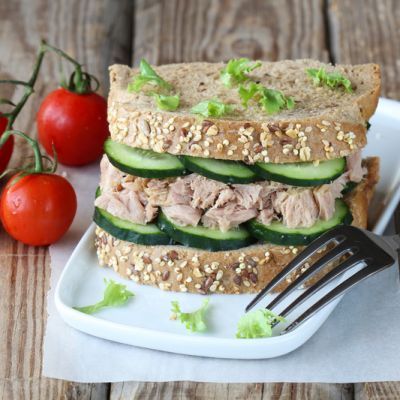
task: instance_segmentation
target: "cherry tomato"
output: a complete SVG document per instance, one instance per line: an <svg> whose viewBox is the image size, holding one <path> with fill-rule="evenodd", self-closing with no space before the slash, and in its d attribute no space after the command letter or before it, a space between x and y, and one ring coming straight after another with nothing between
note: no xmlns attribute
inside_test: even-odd
<svg viewBox="0 0 400 400"><path fill-rule="evenodd" d="M12 153L14 145L14 140L13 136L10 136L8 140L5 143L0 150L0 175L5 170L10 160ZM7 126L7 122L8 122L7 118L0 115L0 136L2 135L5 130Z"/></svg>
<svg viewBox="0 0 400 400"><path fill-rule="evenodd" d="M54 147L56 151L59 162L66 165L77 166L87 164L94 161L99 158L103 151L103 144L109 133L107 119L107 107L106 100L101 96L93 92L86 94L78 94L62 88L58 88L46 96L40 107L37 117L37 124L39 136L39 141L49 155L53 156L52 144L54 143Z"/></svg>
<svg viewBox="0 0 400 400"><path fill-rule="evenodd" d="M20 177L18 173L8 181L2 193L0 201L0 217L4 227L10 236L26 244L36 246L52 244L62 237L70 226L76 213L77 203L75 191L69 182L59 175L39 173Z"/></svg>

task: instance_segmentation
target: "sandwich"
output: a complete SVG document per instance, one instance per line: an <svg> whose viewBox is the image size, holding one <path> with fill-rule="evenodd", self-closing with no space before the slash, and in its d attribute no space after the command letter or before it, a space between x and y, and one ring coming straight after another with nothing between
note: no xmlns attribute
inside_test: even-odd
<svg viewBox="0 0 400 400"><path fill-rule="evenodd" d="M110 67L110 91L108 101L108 117L110 134L100 166L101 176L95 202L96 246L100 264L113 268L119 274L140 284L152 285L164 290L204 294L215 293L224 294L257 293L270 281L311 241L336 225L345 223L366 229L368 206L379 175L379 159L374 157L362 159L361 151L367 142L368 121L376 109L380 91L380 69L376 64L334 66L311 60L288 60L276 62L253 62L247 59L238 59L223 63L195 63L173 64L154 67L142 60L139 69L117 64ZM282 290L294 277L290 276L277 290Z"/></svg>

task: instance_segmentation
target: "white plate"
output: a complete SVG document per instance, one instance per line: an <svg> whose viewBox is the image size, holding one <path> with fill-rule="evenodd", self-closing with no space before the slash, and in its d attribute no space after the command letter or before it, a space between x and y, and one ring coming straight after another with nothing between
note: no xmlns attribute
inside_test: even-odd
<svg viewBox="0 0 400 400"><path fill-rule="evenodd" d="M184 310L193 310L199 307L205 296L193 294L166 292L150 287L138 285L131 281L122 279L110 269L99 268L94 246L94 226L92 225L85 234L71 256L57 285L55 299L57 308L65 322L77 329L92 335L111 340L132 345L177 353L209 357L247 359L255 359L276 357L290 352L302 345L317 331L336 306L340 299L330 304L301 326L290 333L280 336L279 332L284 326L278 325L273 337L260 339L235 339L235 333L237 322L243 313L244 308L254 295L210 295L210 307L207 316L209 331L203 334L195 334L187 333L183 325L176 321L169 320L171 300L178 300ZM369 143L363 154L381 156L381 179L371 206L370 221L374 232L381 234L386 226L400 198L400 103L381 98L376 114L371 121L372 126L368 135ZM94 303L101 298L104 288L103 278L110 278L124 283L135 293L135 297L124 307L104 310L92 316L75 311L72 307ZM331 287L327 287L324 292L313 298L288 319L288 323ZM286 301L291 301L297 292Z"/></svg>

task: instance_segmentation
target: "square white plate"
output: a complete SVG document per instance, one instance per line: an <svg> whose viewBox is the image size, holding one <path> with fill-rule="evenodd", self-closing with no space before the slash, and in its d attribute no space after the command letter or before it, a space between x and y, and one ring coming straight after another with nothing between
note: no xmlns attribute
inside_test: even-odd
<svg viewBox="0 0 400 400"><path fill-rule="evenodd" d="M205 296L194 294L167 292L151 287L138 285L131 281L122 279L110 269L99 267L94 246L94 224L85 234L71 256L57 285L55 299L57 308L65 322L77 329L92 335L119 342L142 347L184 354L223 358L250 359L270 358L289 353L303 344L313 335L328 317L340 300L333 302L292 332L279 337L279 332L285 325L281 324L276 327L273 337L260 339L235 339L236 324L253 295L223 295L213 294L210 298L209 310L207 314L208 332L201 334L189 334L180 322L169 319L172 300L178 300L184 311L198 309ZM370 223L375 233L382 234L400 198L400 102L380 98L378 109L371 121L371 126L368 136L368 144L363 155L375 155L381 157L381 178L370 208ZM135 293L135 297L125 306L111 309L106 309L92 316L75 311L72 307L94 303L101 299L104 289L104 278L110 278L123 283ZM323 292L313 297L296 312L288 318L287 325L313 302L332 287L328 286ZM297 293L289 297L283 307L296 297Z"/></svg>

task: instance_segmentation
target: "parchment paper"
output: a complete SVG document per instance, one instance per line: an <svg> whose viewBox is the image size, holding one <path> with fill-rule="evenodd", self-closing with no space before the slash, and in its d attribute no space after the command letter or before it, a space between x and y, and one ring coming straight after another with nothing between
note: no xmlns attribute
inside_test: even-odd
<svg viewBox="0 0 400 400"><path fill-rule="evenodd" d="M48 295L48 316L44 347L43 374L48 377L84 382L149 381L163 381L186 380L208 382L353 382L400 380L400 305L399 274L397 266L383 272L361 284L346 296L319 331L303 346L294 352L280 358L254 361L225 360L185 356L138 348L102 340L77 331L65 324L58 314L54 304L54 288L68 257L91 221L94 193L98 180L97 165L78 170L65 169L78 194L79 209L72 228L63 240L50 248L51 260L51 288Z"/></svg>

